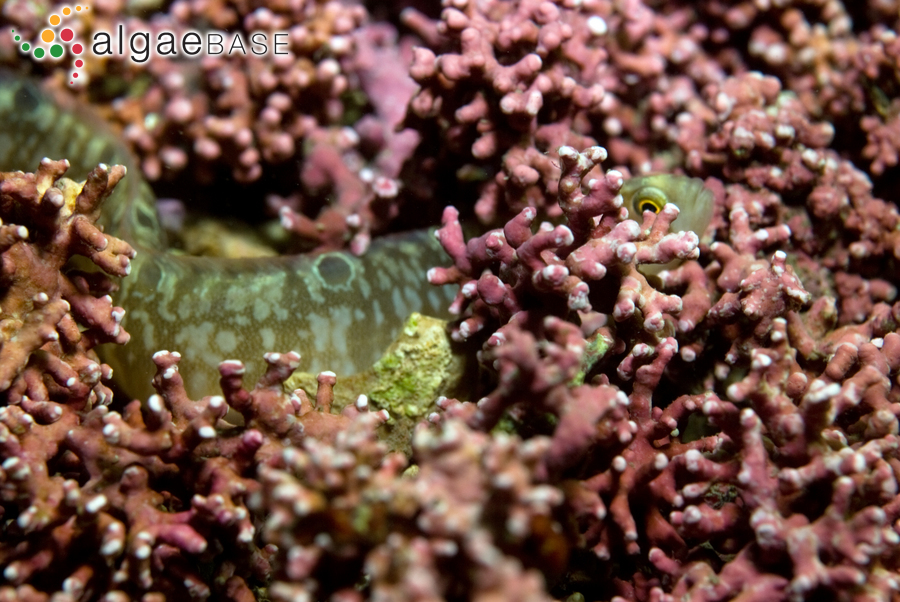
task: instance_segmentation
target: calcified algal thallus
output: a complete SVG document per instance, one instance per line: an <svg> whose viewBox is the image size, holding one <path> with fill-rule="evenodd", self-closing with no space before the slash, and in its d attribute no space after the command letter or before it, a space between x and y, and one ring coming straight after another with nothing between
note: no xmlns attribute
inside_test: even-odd
<svg viewBox="0 0 900 602"><path fill-rule="evenodd" d="M0 170L33 170L44 156L70 160L69 178L81 179L99 163L124 165L129 173L105 203L103 222L109 232L130 242L138 251L129 277L123 280L115 301L127 310L122 326L131 334L131 341L123 347L100 350L104 360L113 367L120 387L130 395L144 399L153 392L149 383L155 368L149 357L162 348L182 353L180 367L189 395L196 398L217 391L218 366L223 359L236 358L245 362L248 382L254 382L264 367L264 352L296 350L304 357L300 368L307 371L329 370L348 375L369 368L392 342L411 311L444 317L455 287L431 287L424 276L429 267L448 263L446 256L430 230L377 239L361 258L343 252L263 258L232 259L183 256L164 252L165 238L156 213L154 193L143 179L129 151L95 115L83 109L62 106L31 81L0 72ZM631 179L622 187L625 204L634 219L645 209L656 211L675 197L682 211L677 227L702 232L709 220L711 196L697 179L661 175Z"/></svg>

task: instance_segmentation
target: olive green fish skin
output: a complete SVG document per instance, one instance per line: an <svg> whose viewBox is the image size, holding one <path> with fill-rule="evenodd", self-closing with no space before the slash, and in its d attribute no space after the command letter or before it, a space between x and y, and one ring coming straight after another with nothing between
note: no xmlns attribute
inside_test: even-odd
<svg viewBox="0 0 900 602"><path fill-rule="evenodd" d="M712 238L705 235L713 215L714 205L714 196L711 190L705 186L703 180L682 175L656 174L631 178L625 181L619 193L623 196L623 205L628 211L629 218L641 223L643 218L641 209L642 199L649 197L654 199L655 212L659 212L668 203L674 203L680 210L678 217L672 222L669 228L671 232L694 231L702 242L710 242ZM665 270L677 267L682 261L675 260L664 264L643 264L638 268L644 275L655 275Z"/></svg>
<svg viewBox="0 0 900 602"><path fill-rule="evenodd" d="M665 204L672 203L676 204L680 211L678 217L672 222L670 230L674 232L683 231L692 231L702 238L711 220L714 207L714 196L700 178L667 174L657 174L646 176L634 177L626 180L620 191L623 197L623 203L629 213L629 218L641 223L642 213L637 206L644 190L651 189L659 194L662 203L655 211L661 210Z"/></svg>
<svg viewBox="0 0 900 602"><path fill-rule="evenodd" d="M300 369L308 371L330 370L347 375L368 369L395 338L404 320L414 311L444 317L454 287L432 287L425 279L427 268L448 262L432 232L422 231L376 240L361 259L340 251L316 256L289 256L276 258L230 259L178 256L164 252L166 242L156 214L154 193L142 179L130 152L96 116L82 109L62 106L30 80L0 73L0 170L33 171L43 157L69 159L70 169L67 176L80 181L99 163L126 165L128 174L105 203L103 223L109 233L123 238L138 249L130 277L124 279L114 301L126 309L123 326L132 336L128 345L100 348L102 358L113 367L119 386L130 396L145 399L154 392L149 382L155 370L150 357L161 348L182 353L180 369L190 396L196 398L218 392L218 363L229 358L245 362L247 382L253 382L264 371L264 352L298 350L303 357Z"/></svg>

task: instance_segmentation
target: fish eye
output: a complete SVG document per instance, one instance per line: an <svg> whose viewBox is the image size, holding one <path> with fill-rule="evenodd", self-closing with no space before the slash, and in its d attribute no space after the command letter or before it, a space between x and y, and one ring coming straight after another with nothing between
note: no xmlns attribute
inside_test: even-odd
<svg viewBox="0 0 900 602"><path fill-rule="evenodd" d="M658 205L652 201L644 199L640 203L639 210L642 215L646 211L651 211L655 213L659 213L660 209Z"/></svg>
<svg viewBox="0 0 900 602"><path fill-rule="evenodd" d="M637 191L634 197L633 206L638 215L642 215L646 211L651 211L658 214L667 202L667 197L665 193L658 188L650 186L646 186Z"/></svg>

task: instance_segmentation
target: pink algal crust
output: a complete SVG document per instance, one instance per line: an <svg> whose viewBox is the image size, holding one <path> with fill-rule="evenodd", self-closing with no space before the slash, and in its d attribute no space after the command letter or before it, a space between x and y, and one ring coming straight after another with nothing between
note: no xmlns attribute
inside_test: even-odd
<svg viewBox="0 0 900 602"><path fill-rule="evenodd" d="M124 167L101 165L91 172L83 186L63 178L69 162L44 159L34 173L0 172L0 255L3 261L0 270L0 304L2 340L0 348L0 389L8 402L25 406L50 400L107 405L112 399L112 394L102 381L111 378L111 368L98 360L92 348L103 343L125 344L130 337L120 326L125 310L114 306L108 293L115 289L112 280L106 275L122 277L129 273L134 250L124 241L102 233L96 225L101 205L124 174ZM103 272L86 273L64 268L77 255L87 259Z"/></svg>
<svg viewBox="0 0 900 602"><path fill-rule="evenodd" d="M456 264L449 269L436 268L428 274L432 284L457 283L461 290L451 309L456 313L473 304L476 316L463 322L454 332L458 338L465 339L482 329L484 318L478 317L480 306L487 307L491 316L505 323L513 314L546 302L533 300L528 297L546 293L559 297L572 311L590 311L592 307L588 282L601 280L611 271L623 281L622 290L614 302L615 319L621 321L631 317L639 310L646 329L655 332L662 329L662 312L680 312L680 305L657 295L637 268L639 264L665 262L697 257L698 236L692 232L668 234L668 228L679 212L673 205L658 214L647 214L641 225L627 219L618 190L623 182L622 174L614 170L588 182L586 194L581 188L582 179L607 156L604 148L594 146L580 154L570 147L560 147L559 152L562 170L559 186L560 204L568 224L554 227L543 223L533 235L531 228L537 214L534 209L526 208L502 229L493 230L465 244L455 208L444 211L444 226L437 236ZM639 295L647 290L647 298Z"/></svg>
<svg viewBox="0 0 900 602"><path fill-rule="evenodd" d="M839 126L860 127L866 134L867 142L861 156L870 163L870 172L877 176L897 165L900 142L897 117L900 105L889 90L890 80L884 75L900 64L900 43L896 31L897 14L891 13L878 15L878 11L890 10L890 3L871 2L867 8L873 22L869 29L853 35L855 16L840 2L822 2L811 13L805 14L799 6L787 8L777 19L765 19L772 7L763 9L753 4L742 5L746 12L735 24L739 29L762 16L764 24L753 29L748 47L751 55L765 64L768 72L786 82L811 114L832 116L830 120Z"/></svg>
<svg viewBox="0 0 900 602"><path fill-rule="evenodd" d="M558 198L567 226L531 228L536 212L525 210L502 229L465 242L453 211L447 211L440 237L455 267L431 272L432 282L458 282L457 310L465 310L453 330L460 339L482 333L482 364L496 372L497 386L476 404L442 404L477 428L491 427L505 415L528 426L544 413L556 416L550 449L538 473L558 483L581 527L581 549L590 549L602 563L631 556L640 568L632 575L618 573L608 594L627 600L725 599L759 594L764 599L801 598L823 590L840 599L891 597L898 590L897 415L897 326L900 313L894 285L876 276L899 257L897 208L873 197L870 179L830 147L835 129L811 118L808 108L785 92L776 78L748 74L712 81L698 94L683 80L653 93L650 103L654 128L681 149L688 171L718 176L706 180L716 198L715 243L705 251L703 265L690 261L662 274L653 288L629 262L637 255L637 239L615 234L653 232L616 216L617 173L587 172L606 155L591 148L567 166L568 150L560 152ZM626 134L610 142L613 160L634 165L646 151L628 139L642 136L621 108L605 121L607 133ZM684 378L716 392L698 396L677 383ZM805 209L789 208L782 197L808 198ZM721 559L700 558L700 544L713 546ZM835 271L834 281L820 274L823 266ZM545 209L553 193L531 205ZM608 303L596 300L601 286Z"/></svg>
<svg viewBox="0 0 900 602"><path fill-rule="evenodd" d="M604 383L556 391L567 402L539 474L545 469L566 495L566 505L582 527L581 547L589 549L603 562L631 556L644 568L633 576L618 574L610 592L616 600L721 600L761 593L775 599L803 598L823 588L839 599L890 599L900 586L897 578L900 506L897 487L898 433L896 390L889 378L900 370L900 337L896 333L858 348L846 343L818 377L811 378L793 361L784 320L777 320L770 336L771 348L755 354L746 377L727 388L728 401L713 393L679 396L664 410L653 405L651 400L666 366L674 363L674 340L663 341L653 358L636 372L631 394ZM450 415L473 416L474 405L442 402ZM587 458L592 458L585 478L558 480ZM690 421L701 417L705 424L703 436L684 439ZM733 560L702 558L700 543Z"/></svg>
<svg viewBox="0 0 900 602"><path fill-rule="evenodd" d="M866 273L866 266L881 258L900 258L900 214L895 206L873 196L871 178L830 147L835 132L831 124L814 122L798 99L784 90L778 79L751 73L708 86L704 94L708 108L679 120L684 129L675 142L684 152L691 169L716 173L727 181L745 187L727 186L728 197L723 207L730 213L737 207L747 215L728 216L731 229L742 228L743 236L730 235L736 244L773 246L790 238L802 254L814 257L826 267L835 271L852 270ZM785 197L805 197L807 212L792 210L781 200ZM757 243L746 240L748 236L761 237ZM722 229L727 223L723 221L717 225Z"/></svg>

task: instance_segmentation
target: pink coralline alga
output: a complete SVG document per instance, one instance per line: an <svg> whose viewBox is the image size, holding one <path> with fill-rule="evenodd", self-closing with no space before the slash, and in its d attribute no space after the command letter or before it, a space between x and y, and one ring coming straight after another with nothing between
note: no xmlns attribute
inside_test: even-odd
<svg viewBox="0 0 900 602"><path fill-rule="evenodd" d="M336 415L330 412L336 376L321 372L314 405L302 390L286 393L281 386L300 361L297 353L267 354L268 370L251 391L243 388L241 363L227 360L220 365L223 395L191 400L186 396L176 353L160 352L154 356L156 393L143 404L135 399L119 413L101 405L86 412L54 402L0 409L1 499L6 506L19 510L0 547L6 585L0 587L0 600L47 601L51 592L76 598L105 590L105 599L181 600L214 599L244 602L254 599L253 589L265 586L272 600L296 600L298 596L336 596L340 599L363 600L353 584L366 576L373 595L423 599L496 595L534 601L549 600L544 575L562 575L568 558L571 536L558 520L563 494L556 488L536 482L532 476L550 444L546 438L495 437L473 431L457 420L419 427L412 442L418 470L404 472L408 459L376 440L376 428L388 418L385 411L368 412L365 395ZM465 580L452 574L464 565ZM53 548L43 548L46 538L53 538ZM67 477L50 469L64 466ZM229 422L239 413L243 425Z"/></svg>
<svg viewBox="0 0 900 602"><path fill-rule="evenodd" d="M2 342L0 349L0 388L9 402L25 404L42 403L50 399L103 405L111 401L112 393L101 381L110 379L111 369L98 360L92 348L103 343L126 343L130 336L119 326L125 311L114 306L109 295L114 283L106 275L122 277L129 273L134 250L124 241L105 234L96 225L102 203L124 174L124 168L100 166L91 172L83 186L62 177L69 166L66 161L52 161L44 159L34 173L0 172L0 253L2 260L0 303ZM104 272L88 272L63 269L74 256L84 257Z"/></svg>
<svg viewBox="0 0 900 602"><path fill-rule="evenodd" d="M407 73L411 55L411 39L398 40L397 30L386 22L372 22L364 5L354 2L284 2L258 6L239 3L178 0L148 22L129 17L122 1L101 2L71 22L81 39L89 40L96 32L143 31L155 36L164 31L183 37L186 32L217 28L225 31L225 49L235 33L243 36L247 51L206 55L193 60L153 53L143 63L131 59L126 43L124 54L88 55L81 76L89 84L77 89L58 79L54 85L85 98L87 91L97 92L101 81L128 91L113 100L101 90L99 107L104 116L121 129L146 178L182 196L189 209L198 211L222 209L209 190L232 192L236 186L247 193L245 201L232 206L233 213L258 221L278 216L300 250L350 248L358 254L365 251L372 231L383 230L401 212L401 170L420 140L416 131L399 127L416 86ZM37 36L31 13L16 3L5 7L10 22L26 40ZM265 53L250 52L250 37L253 32L268 36ZM190 187L167 184L189 175Z"/></svg>
<svg viewBox="0 0 900 602"><path fill-rule="evenodd" d="M568 559L569 542L557 516L564 496L557 488L533 482L533 472L549 445L544 437L523 442L514 437L495 437L472 431L459 421L449 419L436 428L422 425L413 436L414 471L404 471L408 460L400 454L387 454L371 428L358 420L329 446L312 440L298 448L290 448L261 471L262 493L253 499L256 507L267 510L262 536L278 547L279 568L269 591L272 599L286 602L307 596L356 601L371 599L434 600L458 598L541 601L553 599L546 594L544 574L559 575ZM351 574L368 581L365 595L352 586Z"/></svg>
<svg viewBox="0 0 900 602"><path fill-rule="evenodd" d="M288 396L281 386L298 364L297 353L267 354L268 370L250 392L242 387L242 366L234 361L221 363L223 395L189 400L177 367L180 355L162 351L153 356L157 367L154 385L158 393L143 404L135 399L119 412L101 404L88 411L53 401L8 406L0 410L0 449L3 485L0 493L5 507L18 509L15 525L9 525L0 549L7 585L0 587L0 599L48 600L47 590L78 598L92 591L105 591L119 599L194 599L253 600L250 586L268 581L275 547L256 544L256 525L262 515L249 512L246 500L261 490L255 477L258 467L306 440L322 446L349 427L360 411L352 406L339 415L330 413L334 375L321 374L315 407L301 390ZM367 414L369 429L386 418L383 411ZM224 420L230 411L242 417L245 425L239 428ZM215 566L214 580L203 576L209 566ZM49 536L56 542L51 549L43 546Z"/></svg>
<svg viewBox="0 0 900 602"><path fill-rule="evenodd" d="M430 44L415 50L410 73L420 87L410 102L410 123L428 122L437 124L444 151L453 161L488 167L489 180L482 185L475 210L480 220L488 225L498 216L536 206L558 213L553 204L544 201L554 196L560 170L556 164L556 149L564 144L583 148L596 143L585 132L589 116L597 111L604 97L604 60L608 54L600 47L587 51L597 34L588 24L590 15L548 2L529 0L524 2L480 4L472 1L448 4L435 24L413 9L406 9L402 19Z"/></svg>
<svg viewBox="0 0 900 602"><path fill-rule="evenodd" d="M579 154L563 147L560 201L568 226L530 228L534 212L528 209L499 229L466 242L451 209L438 236L454 260L454 267L431 271L431 281L459 283L457 337L482 340L481 362L496 375L495 388L475 404L443 401L442 408L477 428L490 428L505 416L528 429L549 429L551 444L537 473L566 493L566 503L580 525L580 546L591 550L601 564L626 555L634 564L634 575L617 574L604 592L618 600L720 600L758 591L768 597L801 598L826 589L842 600L858 594L881 600L900 589L896 561L900 536L893 526L900 517L897 486L898 438L896 375L900 366L899 310L877 299L893 299L893 286L842 276L837 285L872 288L872 318L861 324L849 323L817 341L809 329L822 328L829 306L835 321L834 304L815 303L792 265L791 228L778 221L780 205L739 185L708 184L718 200L718 230L727 225L725 238L706 247L699 265L696 234L684 235L664 253L665 210L639 226L619 210L621 176L613 170L589 180L585 177L606 154L596 147ZM638 261L668 261L676 256L686 261L650 282L635 268ZM703 558L699 545L711 546L720 559ZM777 212L766 220L767 205Z"/></svg>
<svg viewBox="0 0 900 602"><path fill-rule="evenodd" d="M639 0L444 0L439 10L413 1L365 7L351 0L276 2L262 8L229 0L178 0L137 26L289 30L288 58L220 57L194 62L153 58L144 68L116 59L88 64L98 101L160 186L200 190L186 176L219 185L209 196L264 207L309 248L365 250L371 234L389 225L444 215L439 237L453 264L429 272L432 283L458 285L450 331L461 352L476 355L484 387L475 401L439 398L436 411L413 431L411 457L386 452L377 426L391 419L363 398L332 413L336 376L321 372L315 397L281 388L298 359L294 353L268 354L269 371L253 390L244 387L240 362L221 363L221 395L191 401L184 392L175 353L157 353L157 394L142 403L110 399L88 351L98 341L124 340L105 276L59 275L74 248L112 276L125 273L129 250L95 229L92 213L60 221L53 191L23 194L63 169L54 163L0 182L0 194L33 199L0 225L6 304L0 365L10 403L0 410L1 600L135 599L314 600L602 600L653 602L893 600L900 598L900 307L897 297L900 225L896 194L900 74L900 14L893 0L643 2ZM715 200L706 232L671 232L680 200L631 221L619 193L627 179L654 172L700 178ZM27 35L38 17L33 2L4 3L3 16ZM85 28L119 21L125 2L102 0ZM86 188L95 202L119 173L96 170ZM66 251L38 270L35 255L66 239ZM468 219L492 230L463 234ZM0 57L10 57L9 39L1 38Z"/></svg>

